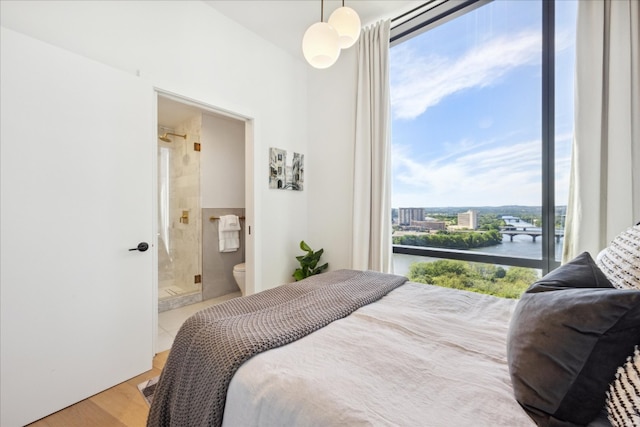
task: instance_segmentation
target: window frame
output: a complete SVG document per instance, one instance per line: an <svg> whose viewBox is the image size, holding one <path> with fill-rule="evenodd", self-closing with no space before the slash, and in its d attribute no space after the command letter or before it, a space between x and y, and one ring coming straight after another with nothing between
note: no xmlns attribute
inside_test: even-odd
<svg viewBox="0 0 640 427"><path fill-rule="evenodd" d="M542 187L541 214L542 220L541 259L532 258L512 257L481 252L400 245L392 245L392 253L493 264L540 269L543 275L560 266L560 262L555 260L555 4L555 0L541 0L542 14L542 61L541 68L542 90L541 98L542 118L541 140L542 144ZM394 46L409 38L416 36L428 30L491 2L492 0L432 0L392 20L393 25L390 36L390 46Z"/></svg>

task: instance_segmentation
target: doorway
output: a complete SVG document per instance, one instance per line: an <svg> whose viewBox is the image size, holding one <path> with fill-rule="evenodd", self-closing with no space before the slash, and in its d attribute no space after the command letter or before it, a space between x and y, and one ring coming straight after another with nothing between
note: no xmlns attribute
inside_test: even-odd
<svg viewBox="0 0 640 427"><path fill-rule="evenodd" d="M157 102L158 111L157 222L156 241L158 313L197 303L222 297L239 292L233 267L251 260L248 219L254 212L248 212L247 200L252 193L252 179L247 179L246 166L253 151L249 119L222 111L210 106L164 93L158 93ZM240 221L241 229L238 233L238 246L230 249L220 247L219 217L234 214Z"/></svg>

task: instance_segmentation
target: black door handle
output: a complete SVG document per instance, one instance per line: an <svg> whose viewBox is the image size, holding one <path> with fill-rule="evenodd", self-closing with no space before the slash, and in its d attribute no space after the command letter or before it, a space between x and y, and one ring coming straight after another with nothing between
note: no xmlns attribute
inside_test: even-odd
<svg viewBox="0 0 640 427"><path fill-rule="evenodd" d="M138 244L136 248L132 248L128 250L130 251L134 251L136 250L142 252L146 251L149 247L148 243L144 242L142 242Z"/></svg>

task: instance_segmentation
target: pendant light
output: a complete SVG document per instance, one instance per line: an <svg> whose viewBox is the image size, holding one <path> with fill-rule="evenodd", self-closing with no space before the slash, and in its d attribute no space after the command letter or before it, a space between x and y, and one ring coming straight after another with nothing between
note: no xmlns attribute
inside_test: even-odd
<svg viewBox="0 0 640 427"><path fill-rule="evenodd" d="M313 67L321 69L328 68L336 62L339 56L340 52L339 35L337 31L328 23L323 22L323 6L324 0L321 0L321 22L316 23L309 27L306 31L303 38L302 47L303 53L305 58Z"/></svg>
<svg viewBox="0 0 640 427"><path fill-rule="evenodd" d="M333 27L337 32L339 36L339 44L341 49L345 49L350 47L356 42L359 37L361 29L361 22L359 16L352 8L344 6L344 0L342 2L342 6L334 11L331 15L328 21L329 25Z"/></svg>

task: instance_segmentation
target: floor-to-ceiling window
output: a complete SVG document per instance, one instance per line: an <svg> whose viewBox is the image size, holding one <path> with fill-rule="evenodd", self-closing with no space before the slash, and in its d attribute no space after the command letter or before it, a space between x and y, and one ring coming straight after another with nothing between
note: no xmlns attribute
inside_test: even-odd
<svg viewBox="0 0 640 427"><path fill-rule="evenodd" d="M567 201L570 152L573 133L573 79L576 1L511 0L481 1L428 2L426 9L416 11L393 28L390 64L392 110L394 267L397 273L447 286L463 288L477 284L477 291L515 297L536 277L558 266L562 251L564 216ZM431 266L424 261L438 261Z"/></svg>

